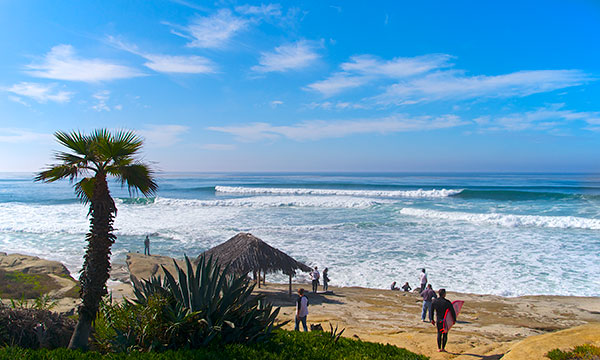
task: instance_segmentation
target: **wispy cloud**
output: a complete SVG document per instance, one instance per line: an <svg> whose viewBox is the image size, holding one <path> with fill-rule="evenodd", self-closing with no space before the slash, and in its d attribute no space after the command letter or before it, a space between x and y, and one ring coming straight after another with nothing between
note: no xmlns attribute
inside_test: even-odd
<svg viewBox="0 0 600 360"><path fill-rule="evenodd" d="M5 90L14 94L30 98L40 103L45 103L49 101L60 103L69 102L74 93L61 90L56 90L56 84L45 84L26 82L20 82L22 83L15 84Z"/></svg>
<svg viewBox="0 0 600 360"><path fill-rule="evenodd" d="M138 71L138 70L103 59L87 59L78 57L75 52L74 48L70 45L59 45L54 47L45 56L43 61L25 66L27 74L36 77L60 80L91 82L95 82L106 81L136 77L145 75Z"/></svg>
<svg viewBox="0 0 600 360"><path fill-rule="evenodd" d="M340 67L342 71L335 73L328 78L308 85L307 88L321 93L326 96L331 96L352 88L356 88L378 79L400 79L410 77L428 72L432 70L450 66L449 62L451 56L444 54L433 54L409 58L398 57L388 61L380 59L371 55L362 55L350 57L350 61L341 64Z"/></svg>
<svg viewBox="0 0 600 360"><path fill-rule="evenodd" d="M519 113L515 113L499 116L485 116L479 117L474 120L481 129L492 131L506 130L507 131L523 131L528 130L545 131L554 130L566 126L573 127L573 122L578 121L582 122L580 127L588 129L592 129L596 125L600 125L600 112L579 112L570 110L562 109L562 103L548 107L541 108L533 111Z"/></svg>
<svg viewBox="0 0 600 360"><path fill-rule="evenodd" d="M262 4L259 6L255 6L247 5L239 6L235 7L236 12L246 15L261 17L278 17L282 16L281 5L279 4L270 4L266 5Z"/></svg>
<svg viewBox="0 0 600 360"><path fill-rule="evenodd" d="M259 65L253 66L251 70L258 72L283 72L305 68L318 59L320 57L315 50L315 45L308 41L297 41L299 42L279 46L275 48L273 52L262 52L259 61Z"/></svg>
<svg viewBox="0 0 600 360"><path fill-rule="evenodd" d="M137 131L145 140L146 144L150 147L160 147L158 148L168 147L180 142L181 136L189 131L188 126L176 125L147 125L145 128Z"/></svg>
<svg viewBox="0 0 600 360"><path fill-rule="evenodd" d="M51 134L42 133L34 132L28 129L8 128L0 128L0 143L27 143L34 142L53 143L53 135Z"/></svg>
<svg viewBox="0 0 600 360"><path fill-rule="evenodd" d="M423 77L412 79L389 86L383 94L375 97L377 102L387 104L398 104L451 99L460 100L481 97L495 98L502 97L522 97L537 93L547 92L579 85L594 80L591 76L579 70L534 70L530 71L520 71L502 75L490 76L467 76L458 71L446 71L429 74Z"/></svg>
<svg viewBox="0 0 600 360"><path fill-rule="evenodd" d="M111 110L107 103L110 97L110 91L106 90L103 90L98 92L91 96L98 101L91 108L99 112L104 111L109 111Z"/></svg>
<svg viewBox="0 0 600 360"><path fill-rule="evenodd" d="M254 123L246 125L217 127L208 127L209 130L232 134L238 141L249 142L286 138L298 141L317 140L328 138L339 138L357 134L378 133L383 134L401 132L431 130L449 128L468 124L455 115L411 117L407 115L399 114L382 118L332 121L324 121L320 120L308 121L286 126L277 126L266 123Z"/></svg>
<svg viewBox="0 0 600 360"><path fill-rule="evenodd" d="M221 48L227 45L229 40L248 26L248 20L234 15L229 9L222 9L210 16L203 17L199 16L192 20L190 24L186 26L175 26L176 29L172 30L173 34L189 39L190 41L186 46L201 48Z"/></svg>
<svg viewBox="0 0 600 360"><path fill-rule="evenodd" d="M306 106L310 109L314 109L335 110L358 109L366 109L367 107L362 104L349 102L339 101L334 102L330 101L326 101L322 102L312 102Z"/></svg>
<svg viewBox="0 0 600 360"><path fill-rule="evenodd" d="M201 56L191 55L187 56L179 55L154 54L141 51L136 45L126 43L110 35L107 39L109 43L123 50L142 57L148 61L143 65L157 72L169 73L192 74L216 73L216 65L209 59Z"/></svg>
<svg viewBox="0 0 600 360"><path fill-rule="evenodd" d="M280 100L274 100L270 102L270 106L273 108L277 108L278 106L283 105L284 102Z"/></svg>

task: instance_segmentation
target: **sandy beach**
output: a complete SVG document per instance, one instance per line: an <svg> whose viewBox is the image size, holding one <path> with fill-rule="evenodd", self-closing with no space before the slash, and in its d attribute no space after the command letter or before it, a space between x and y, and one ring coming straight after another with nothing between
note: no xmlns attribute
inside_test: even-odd
<svg viewBox="0 0 600 360"><path fill-rule="evenodd" d="M346 329L343 335L368 341L392 344L437 359L500 359L525 339L592 323L593 330L585 329L584 334L592 333L591 341L600 345L600 297L538 296L506 297L450 292L446 295L449 300L464 300L465 304L459 317L459 321L450 333L446 353L437 353L435 326L421 321L422 300L418 293L356 287L330 287L331 293L308 293L310 303L308 324L320 323L326 331L330 324ZM266 295L269 300L282 308L279 317L280 321L293 320L295 294L289 297L287 284L268 283L255 291ZM130 272L144 277L157 268L153 264L164 263L169 257L152 256L148 258L138 254L130 254ZM111 291L115 299L132 296L131 285L119 282L112 282ZM551 339L541 344L530 345L527 351L534 350L542 359L544 353L559 346ZM565 342L571 346L583 337L578 333ZM310 284L293 284L294 293L298 288L310 289ZM114 273L123 275L125 266L116 266ZM291 321L283 328L292 330L295 325ZM537 358L535 354L530 354L526 357Z"/></svg>

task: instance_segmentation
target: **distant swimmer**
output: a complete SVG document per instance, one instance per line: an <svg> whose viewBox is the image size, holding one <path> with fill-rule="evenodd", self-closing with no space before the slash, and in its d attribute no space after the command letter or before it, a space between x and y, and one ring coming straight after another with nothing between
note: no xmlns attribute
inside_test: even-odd
<svg viewBox="0 0 600 360"><path fill-rule="evenodd" d="M144 248L145 246L144 253L144 254L150 256L150 242L148 234L145 238L144 243Z"/></svg>
<svg viewBox="0 0 600 360"><path fill-rule="evenodd" d="M411 290L412 290L412 289L408 282L406 282L402 287L403 291L408 292Z"/></svg>
<svg viewBox="0 0 600 360"><path fill-rule="evenodd" d="M452 321L456 321L457 315L453 305L450 301L445 298L446 293L446 289L439 289L439 298L435 299L432 304L433 310L436 314L436 321L432 321L432 324L437 325L437 336L438 352L445 352L445 347L447 342L449 327L444 323L448 320L447 317L447 313L451 315L453 320Z"/></svg>

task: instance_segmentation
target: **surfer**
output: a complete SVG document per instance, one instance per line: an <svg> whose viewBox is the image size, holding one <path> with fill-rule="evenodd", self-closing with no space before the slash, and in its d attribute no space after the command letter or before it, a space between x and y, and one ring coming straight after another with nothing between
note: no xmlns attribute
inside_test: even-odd
<svg viewBox="0 0 600 360"><path fill-rule="evenodd" d="M453 321L456 321L456 313L453 305L450 301L445 298L446 290L442 288L438 291L440 297L434 300L432 306L433 310L436 314L437 322L432 320L432 324L437 325L437 336L438 352L445 352L445 348L447 341L448 335L448 331L444 325L444 323L446 320L446 315L448 311L452 316Z"/></svg>
<svg viewBox="0 0 600 360"><path fill-rule="evenodd" d="M428 281L426 271L424 267L420 275L420 285L421 283L420 293L424 291L427 283Z"/></svg>

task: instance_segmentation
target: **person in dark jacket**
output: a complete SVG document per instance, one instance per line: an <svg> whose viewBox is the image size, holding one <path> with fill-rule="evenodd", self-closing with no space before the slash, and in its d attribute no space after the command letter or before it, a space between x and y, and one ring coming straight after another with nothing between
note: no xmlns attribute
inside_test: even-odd
<svg viewBox="0 0 600 360"><path fill-rule="evenodd" d="M445 298L446 292L445 288L438 291L439 297L433 301L432 307L436 315L436 321L432 321L432 324L437 325L437 336L438 352L445 352L445 348L447 341L448 335L444 327L444 318L447 311L452 315L455 321L457 319L455 311L453 306L451 302Z"/></svg>

